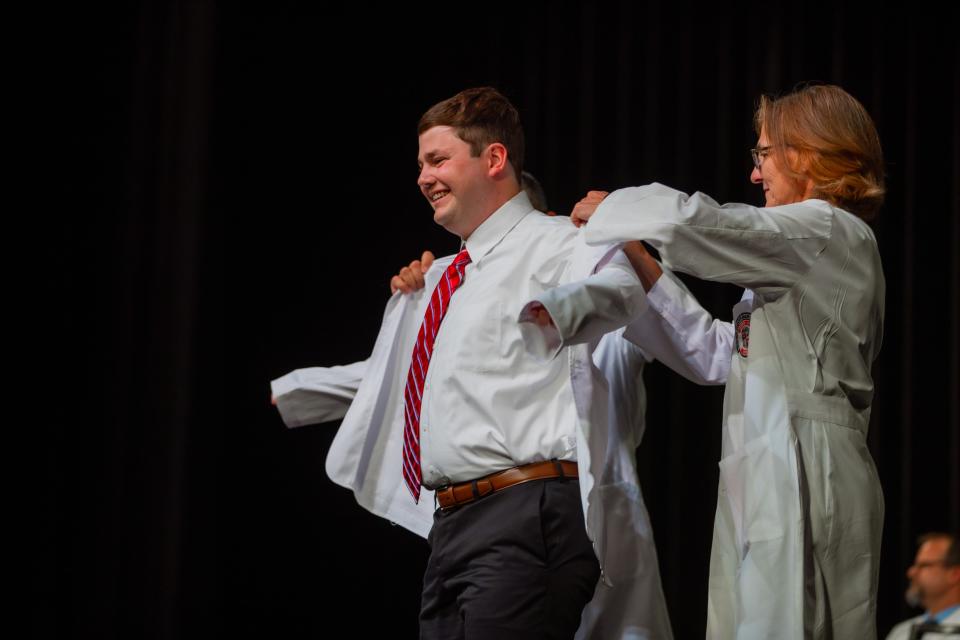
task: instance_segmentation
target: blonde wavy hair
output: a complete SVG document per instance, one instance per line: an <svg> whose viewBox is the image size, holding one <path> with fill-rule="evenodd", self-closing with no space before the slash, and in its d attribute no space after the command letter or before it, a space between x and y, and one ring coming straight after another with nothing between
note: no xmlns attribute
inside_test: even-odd
<svg viewBox="0 0 960 640"><path fill-rule="evenodd" d="M810 85L778 98L762 96L754 118L757 135L764 129L778 166L783 168L787 175L798 181L811 180L814 186L812 196L829 202L866 220L873 219L882 204L885 196L883 155L875 125L866 110L855 98L839 87L831 85ZM786 154L788 148L795 153Z"/></svg>

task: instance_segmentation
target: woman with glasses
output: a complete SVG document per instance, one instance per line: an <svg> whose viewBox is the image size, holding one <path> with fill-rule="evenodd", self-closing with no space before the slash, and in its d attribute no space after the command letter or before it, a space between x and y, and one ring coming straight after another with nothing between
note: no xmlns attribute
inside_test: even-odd
<svg viewBox="0 0 960 640"><path fill-rule="evenodd" d="M755 119L758 136L751 181L762 186L767 206L720 205L699 192L691 196L658 184L606 193L592 191L573 211L574 220L590 221L585 231L589 243L627 242L627 252L648 289L649 306L675 327L673 348L690 362L729 362L725 392L719 492L709 578L708 638L874 638L883 501L878 477L865 441L873 392L871 366L881 343L885 284L874 234L864 220L875 214L883 200L883 158L876 129L862 105L837 86L809 86L778 99L762 98ZM659 276L659 266L643 251L638 239L656 246L665 266L703 279L738 284L747 290L733 311L733 330L715 331L703 341L704 326L687 325L674 279ZM589 335L589 322L566 323L578 293L567 288L549 292L531 306L539 324L570 345ZM624 333L646 349L642 330Z"/></svg>

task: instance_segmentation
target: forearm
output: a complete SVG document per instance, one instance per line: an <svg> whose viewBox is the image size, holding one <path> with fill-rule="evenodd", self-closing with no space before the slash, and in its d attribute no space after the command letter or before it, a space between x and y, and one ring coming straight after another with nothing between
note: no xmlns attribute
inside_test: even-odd
<svg viewBox="0 0 960 640"><path fill-rule="evenodd" d="M640 280L645 292L649 292L662 274L662 270L659 264L646 250L640 241L631 241L625 243L623 247L623 251Z"/></svg>

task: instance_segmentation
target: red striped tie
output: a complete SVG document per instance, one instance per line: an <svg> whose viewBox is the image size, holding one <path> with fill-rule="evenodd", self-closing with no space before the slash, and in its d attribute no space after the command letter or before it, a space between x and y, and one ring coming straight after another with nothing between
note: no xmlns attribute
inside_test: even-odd
<svg viewBox="0 0 960 640"><path fill-rule="evenodd" d="M447 309L451 297L463 280L466 267L472 260L465 248L455 258L453 262L449 265L433 293L415 344L405 390L405 419L403 457L403 476L406 484L415 500L419 500L421 484L420 442L420 415L423 387L432 354L435 338Z"/></svg>

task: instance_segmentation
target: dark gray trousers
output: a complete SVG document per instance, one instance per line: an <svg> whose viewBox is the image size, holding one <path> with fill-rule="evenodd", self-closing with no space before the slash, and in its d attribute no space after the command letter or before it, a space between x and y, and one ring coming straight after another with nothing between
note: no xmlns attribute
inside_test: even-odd
<svg viewBox="0 0 960 640"><path fill-rule="evenodd" d="M429 538L431 553L425 575L420 618L422 640L505 640L572 639L577 629L583 608L592 597L599 575L599 566L585 531L578 480L550 479L517 485L451 511L437 511Z"/></svg>

